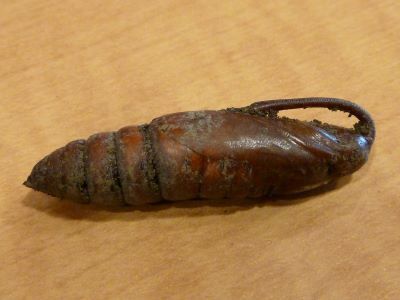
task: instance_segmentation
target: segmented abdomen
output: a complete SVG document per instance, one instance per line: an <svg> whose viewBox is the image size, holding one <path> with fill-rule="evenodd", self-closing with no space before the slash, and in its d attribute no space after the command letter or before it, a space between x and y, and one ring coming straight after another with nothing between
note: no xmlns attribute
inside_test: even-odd
<svg viewBox="0 0 400 300"><path fill-rule="evenodd" d="M152 145L153 144L148 125L142 126L131 126L123 128L116 132L110 132L94 134L86 140L81 140L73 142L67 145L64 149L74 148L78 149L75 163L75 167L79 169L82 176L75 178L79 183L82 201L87 202L109 205L121 205L128 204L135 205L160 201L161 197L157 176ZM62 197L71 198L71 194L72 190L64 190ZM66 155L60 159L65 161ZM77 196L75 190L73 194ZM66 170L68 174L71 171Z"/></svg>

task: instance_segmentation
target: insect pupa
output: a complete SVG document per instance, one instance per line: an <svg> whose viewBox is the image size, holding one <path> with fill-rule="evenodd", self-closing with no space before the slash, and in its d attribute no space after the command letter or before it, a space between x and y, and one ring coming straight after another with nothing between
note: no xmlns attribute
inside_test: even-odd
<svg viewBox="0 0 400 300"><path fill-rule="evenodd" d="M137 205L162 201L177 201L193 199L238 198L254 198L266 196L294 194L313 189L356 171L366 162L375 137L375 125L369 113L355 103L335 98L302 98L298 99L285 99L257 102L242 108L230 108L216 111L208 110L176 113L162 116L145 125L125 127L115 132L96 133L85 140L76 140L46 156L35 165L24 185L56 197L82 203L95 203L105 205ZM280 110L320 107L347 112L359 120L352 129L314 121L304 121L278 116Z"/></svg>

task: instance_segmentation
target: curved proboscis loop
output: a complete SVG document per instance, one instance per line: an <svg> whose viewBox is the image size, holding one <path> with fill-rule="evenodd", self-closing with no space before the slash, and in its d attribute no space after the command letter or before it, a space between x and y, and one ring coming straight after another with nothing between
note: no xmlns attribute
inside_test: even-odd
<svg viewBox="0 0 400 300"><path fill-rule="evenodd" d="M356 129L363 134L371 146L375 138L375 127L374 122L370 114L365 109L354 103L346 100L334 98L324 98L314 97L312 98L279 99L278 100L262 101L251 104L250 107L255 110L267 113L276 112L283 110L306 108L317 108L315 107L327 108L331 110L339 110L355 116L359 121L355 126Z"/></svg>

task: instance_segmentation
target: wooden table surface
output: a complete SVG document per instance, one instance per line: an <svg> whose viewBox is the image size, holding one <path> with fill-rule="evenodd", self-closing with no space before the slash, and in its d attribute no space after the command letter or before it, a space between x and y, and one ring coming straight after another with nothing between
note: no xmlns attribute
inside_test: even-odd
<svg viewBox="0 0 400 300"><path fill-rule="evenodd" d="M400 299L400 204L399 155L400 1L322 1L318 0L296 1L160 1L82 1L19 0L2 2L0 13L0 239L0 299L329 299ZM93 133L146 122L157 116L177 111L224 108L230 106L244 106L255 100L306 96L329 96L351 99L369 110L377 124L377 139L367 165L335 189L290 201L207 201L143 207L136 210L112 211L60 201L22 186L33 165L46 154L74 139L85 138ZM298 111L293 115L341 123L346 115L322 110Z"/></svg>

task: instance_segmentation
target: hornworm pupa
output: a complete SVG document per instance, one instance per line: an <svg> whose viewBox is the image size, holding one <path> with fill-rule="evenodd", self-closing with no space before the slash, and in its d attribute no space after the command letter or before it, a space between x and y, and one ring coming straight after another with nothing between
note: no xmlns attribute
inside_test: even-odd
<svg viewBox="0 0 400 300"><path fill-rule="evenodd" d="M374 123L368 112L352 102L333 98L299 98L256 102L246 107L176 113L160 117L145 125L124 127L116 132L97 133L84 140L74 141L48 155L36 164L26 182L26 186L53 196L83 203L96 203L106 205L135 205L157 202L162 200L175 201L194 199L235 198L253 198L272 195L293 194L313 189L356 171L366 162L375 137ZM320 107L347 112L360 120L351 129L314 121L304 121L278 116L278 111L312 107Z"/></svg>

